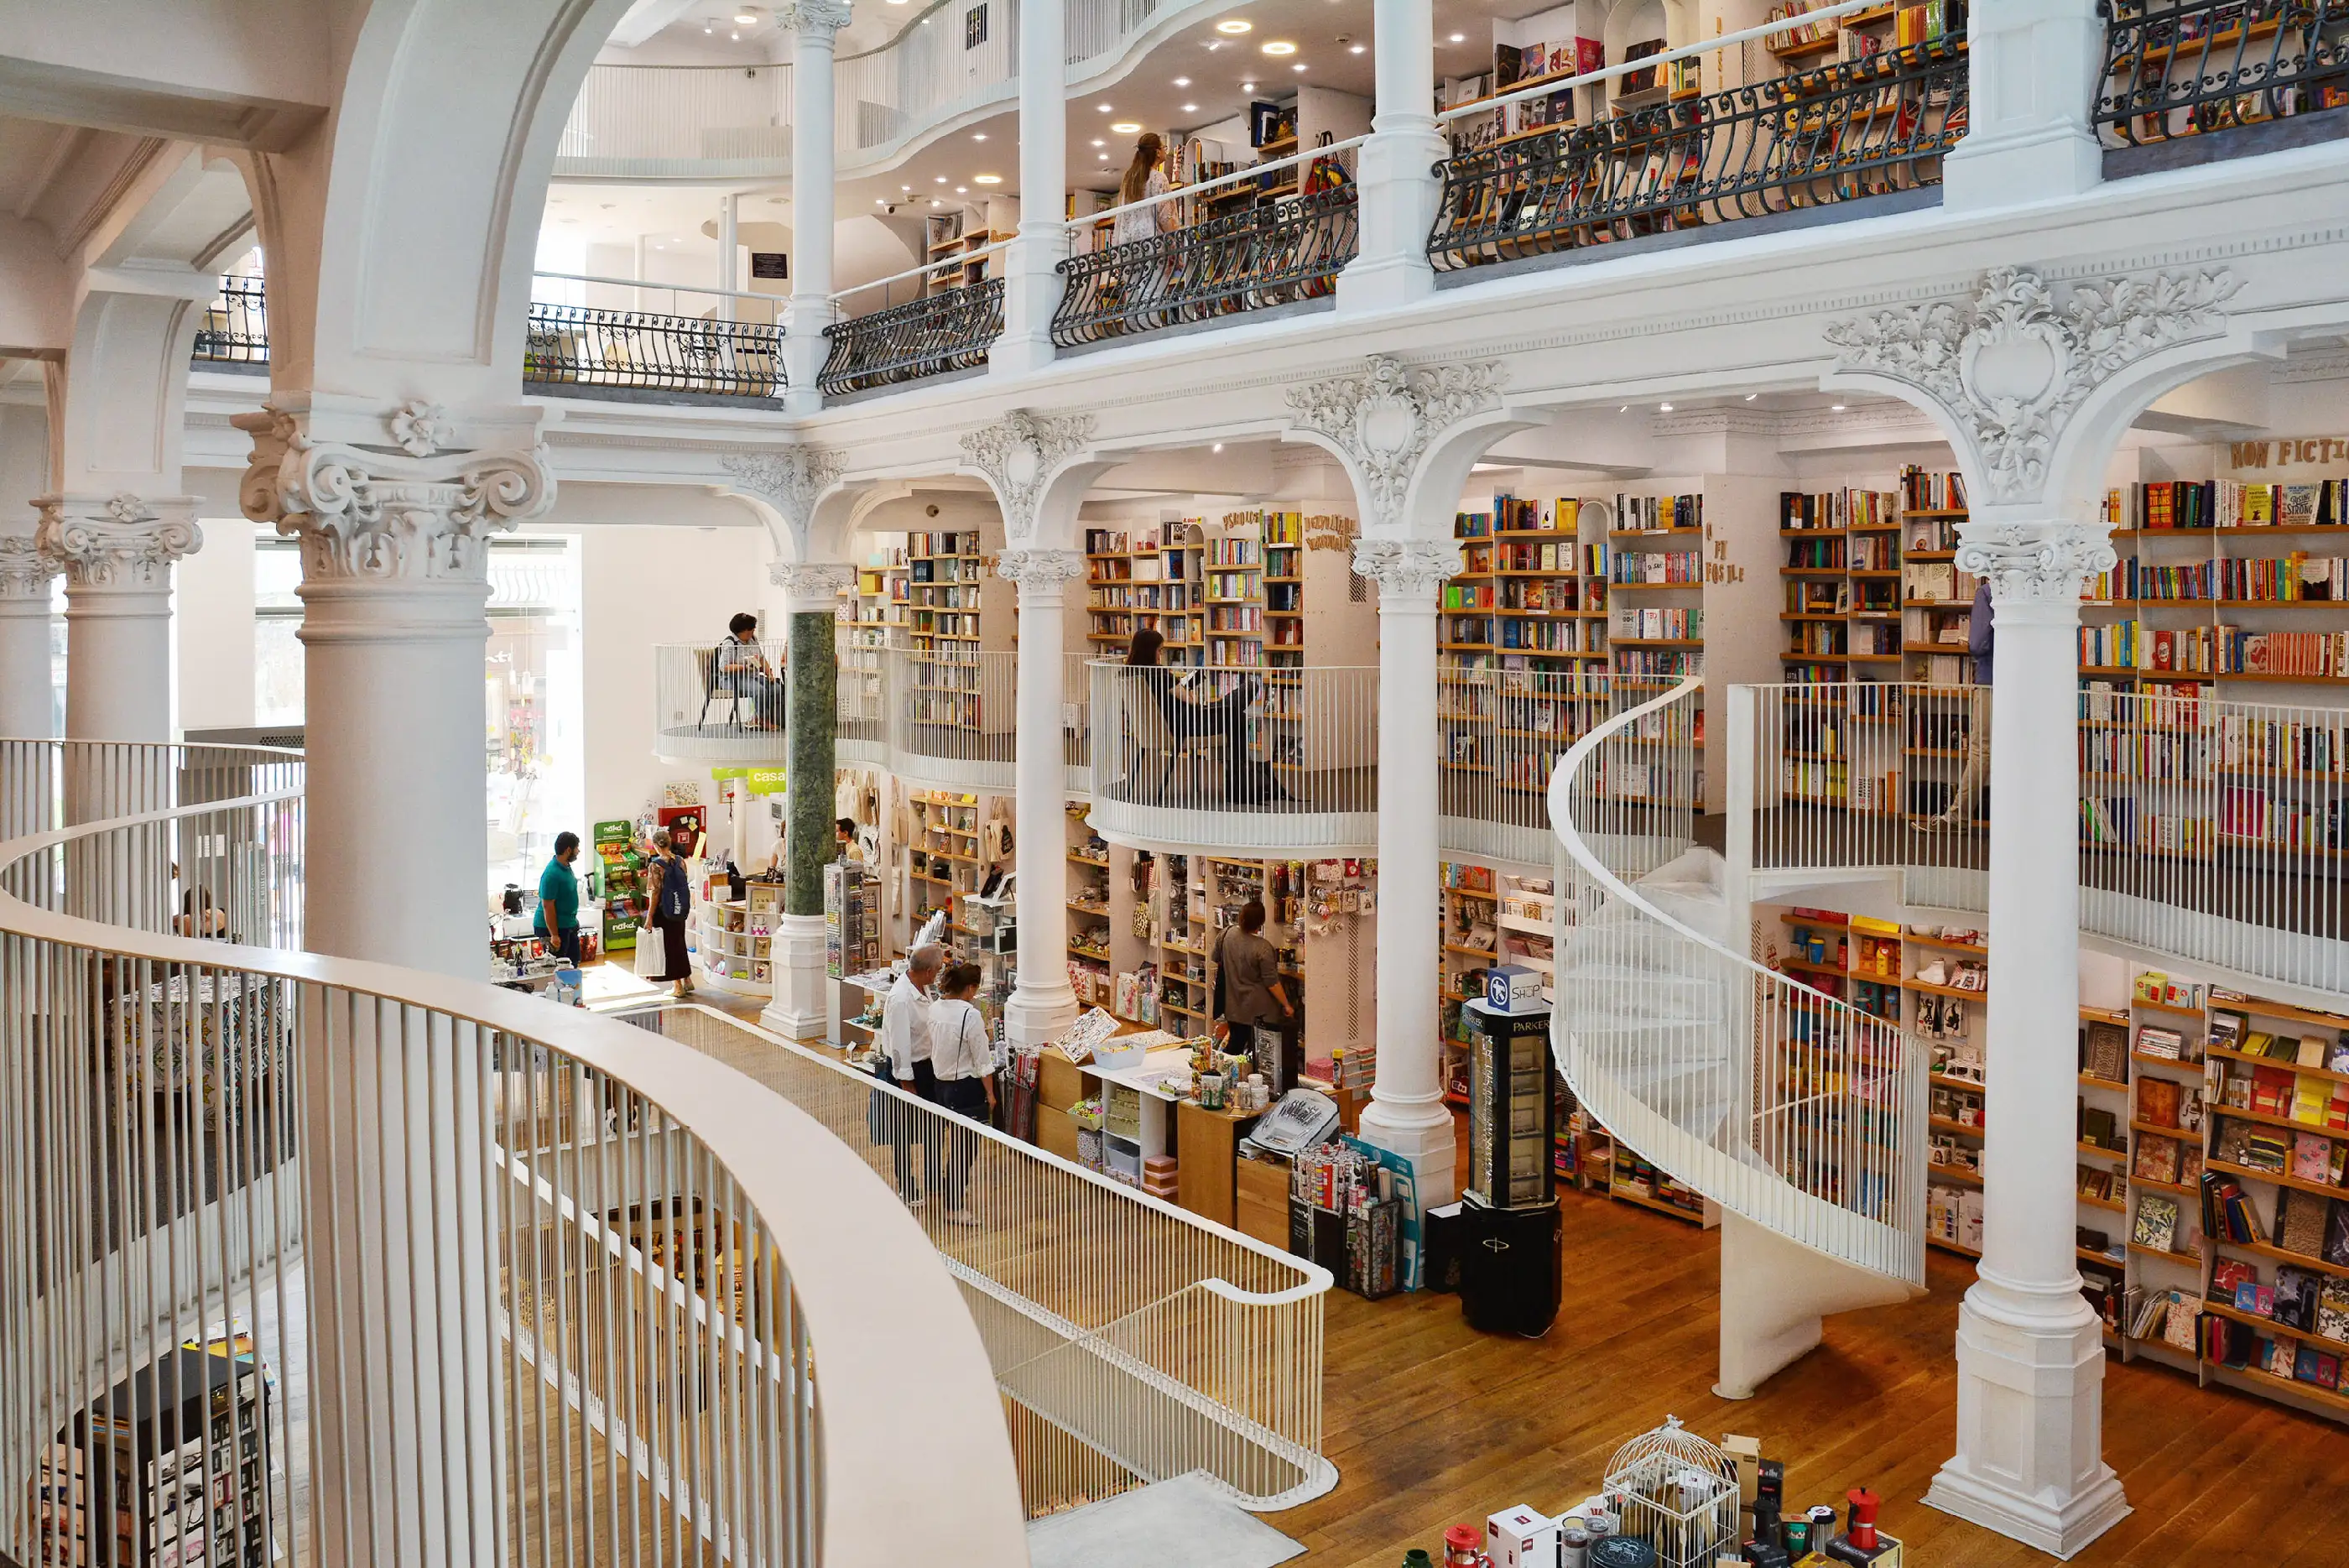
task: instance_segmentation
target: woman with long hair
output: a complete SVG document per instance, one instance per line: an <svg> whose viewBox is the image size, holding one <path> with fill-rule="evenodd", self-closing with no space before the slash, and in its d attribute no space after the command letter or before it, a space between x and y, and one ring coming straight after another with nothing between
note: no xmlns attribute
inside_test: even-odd
<svg viewBox="0 0 2349 1568"><path fill-rule="evenodd" d="M638 977L672 983L674 995L680 999L692 992L691 963L688 950L687 929L690 905L689 877L686 861L673 846L669 830L657 828L649 836L647 869L650 896L649 930L639 935L640 942L657 936L664 948L661 974Z"/></svg>
<svg viewBox="0 0 2349 1568"><path fill-rule="evenodd" d="M1178 742L1212 736L1223 740L1226 795L1232 802L1256 804L1293 799L1266 763L1251 759L1247 749L1247 710L1257 692L1255 678L1243 676L1231 691L1219 697L1203 698L1194 692L1197 672L1161 669L1159 657L1164 638L1154 629L1142 628L1132 637L1126 663L1130 680L1142 682L1163 719L1169 740Z"/></svg>
<svg viewBox="0 0 2349 1568"><path fill-rule="evenodd" d="M1121 180L1116 204L1123 206L1166 193L1169 188L1162 164L1164 143L1155 132L1144 132L1137 140L1132 159ZM1120 213L1113 221L1112 244L1121 244L1154 238L1174 226L1172 203L1159 202L1150 207Z"/></svg>

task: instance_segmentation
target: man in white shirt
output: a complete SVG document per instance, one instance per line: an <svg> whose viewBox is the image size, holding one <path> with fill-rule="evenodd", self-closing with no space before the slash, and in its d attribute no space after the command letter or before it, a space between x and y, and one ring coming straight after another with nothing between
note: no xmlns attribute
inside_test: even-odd
<svg viewBox="0 0 2349 1568"><path fill-rule="evenodd" d="M936 1100L928 990L941 969L944 954L936 945L924 945L909 953L906 970L896 979L884 1002L879 1043L897 1087L926 1101ZM939 1164L938 1119L892 1099L887 1108L894 1150L895 1177L900 1196L910 1206L919 1206L924 1197L913 1179L912 1149L917 1120L926 1154L925 1170L935 1177Z"/></svg>

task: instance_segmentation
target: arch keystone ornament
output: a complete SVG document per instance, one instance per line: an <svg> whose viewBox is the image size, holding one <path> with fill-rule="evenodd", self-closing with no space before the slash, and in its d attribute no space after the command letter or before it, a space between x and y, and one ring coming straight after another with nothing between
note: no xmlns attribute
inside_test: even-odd
<svg viewBox="0 0 2349 1568"><path fill-rule="evenodd" d="M1338 448L1353 469L1368 514L1363 520L1366 534L1405 532L1404 504L1418 460L1449 426L1499 406L1500 372L1491 361L1411 368L1387 357L1373 355L1361 371L1288 389L1292 428L1319 434Z"/></svg>
<svg viewBox="0 0 2349 1568"><path fill-rule="evenodd" d="M962 434L959 442L969 463L989 481L1002 513L1008 542L1032 538L1044 486L1062 461L1085 448L1092 440L1095 419L1091 413L1045 414L1015 408L998 422Z"/></svg>
<svg viewBox="0 0 2349 1568"><path fill-rule="evenodd" d="M1839 349L1838 373L1882 377L1921 392L1953 420L1972 449L1967 465L1989 489L1980 500L2001 504L2041 500L2054 467L2054 455L2075 413L2098 387L2155 353L2189 341L2222 337L2227 324L2221 307L2242 286L2225 269L2121 278L2074 286L2061 301L2041 275L2027 267L1997 267L1987 272L1971 300L1897 307L1828 327L1824 336Z"/></svg>

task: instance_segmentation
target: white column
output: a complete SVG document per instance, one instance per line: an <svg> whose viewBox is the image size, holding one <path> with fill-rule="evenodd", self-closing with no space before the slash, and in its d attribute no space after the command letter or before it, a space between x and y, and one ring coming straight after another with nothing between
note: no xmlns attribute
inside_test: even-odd
<svg viewBox="0 0 2349 1568"><path fill-rule="evenodd" d="M834 857L835 739L837 716L835 619L839 591L855 582L855 568L847 563L775 563L770 565L770 580L783 592L788 641L786 737L785 903L771 939L771 1000L761 1014L761 1024L792 1040L826 1039L833 1034L833 988L827 982L823 867Z"/></svg>
<svg viewBox="0 0 2349 1568"><path fill-rule="evenodd" d="M1004 328L990 350L989 369L996 374L1019 374L1043 366L1054 357L1050 326L1061 298L1062 280L1057 269L1070 252L1063 211L1067 188L1064 0L1023 0L1019 15L1019 146L1020 223L1007 255Z"/></svg>
<svg viewBox="0 0 2349 1568"><path fill-rule="evenodd" d="M1950 211L1977 210L2062 200L2083 193L2101 182L2102 156L2090 118L2101 74L2106 26L2093 0L2030 0L2026 3L1974 6L1969 17L1969 119L1967 133L1944 160L1943 206Z"/></svg>
<svg viewBox="0 0 2349 1568"><path fill-rule="evenodd" d="M40 498L39 548L66 574L67 639L67 735L73 739L161 742L171 738L171 599L173 561L200 548L201 534L192 517L195 497L147 498L125 493L109 496L67 493Z"/></svg>
<svg viewBox="0 0 2349 1568"><path fill-rule="evenodd" d="M1397 307L1431 294L1435 285L1424 248L1440 202L1441 182L1432 171L1449 151L1433 117L1434 86L1433 12L1427 0L1373 0L1376 96L1371 137L1359 151L1359 255L1340 274L1337 309L1348 313Z"/></svg>
<svg viewBox="0 0 2349 1568"><path fill-rule="evenodd" d="M787 370L786 411L812 412L822 405L817 381L829 348L823 332L835 319L833 264L835 219L835 127L833 68L835 35L852 20L849 0L793 0L778 16L793 33L792 177L792 226L791 304L785 347Z"/></svg>
<svg viewBox="0 0 2349 1568"><path fill-rule="evenodd" d="M2102 1350L2099 1320L2080 1293L2071 1204L2049 1201L2074 1183L2078 961L2077 820L2076 627L2083 582L2114 562L2106 528L2054 520L1963 524L1957 565L1991 581L1996 638L1992 701L1988 919L1996 968L1987 1014L1983 1255L1960 1312L1957 1452L1930 1484L1930 1504L2066 1558L2129 1511L2118 1480L2101 1458Z"/></svg>
<svg viewBox="0 0 2349 1568"><path fill-rule="evenodd" d="M554 486L543 447L535 444L536 410L502 410L465 434L481 446L463 449L445 410L418 400L393 410L314 392L234 421L255 437L243 496L247 514L302 542L308 769L305 943L310 950L479 979L485 971L486 828L481 699L486 637L487 538L551 506Z"/></svg>
<svg viewBox="0 0 2349 1568"><path fill-rule="evenodd" d="M1015 549L1001 555L995 575L1019 584L1019 652L1017 665L1015 828L1019 896L1017 984L1005 1010L1006 1037L1014 1044L1033 1044L1056 1037L1074 1020L1080 1009L1067 977L1063 806L1066 795L1062 732L1065 673L1065 585L1083 577L1082 554L1066 549Z"/></svg>
<svg viewBox="0 0 2349 1568"><path fill-rule="evenodd" d="M0 738L46 739L53 733L51 683L51 582L57 569L30 535L0 535Z"/></svg>
<svg viewBox="0 0 2349 1568"><path fill-rule="evenodd" d="M1456 550L1442 541L1366 539L1356 545L1356 569L1379 584L1379 937L1376 958L1377 1054L1372 1103L1361 1116L1361 1138L1412 1159L1423 1208L1447 1204L1455 1194L1455 1140L1453 1116L1444 1102L1437 1020L1441 916L1439 857L1433 826L1440 813L1437 703L1437 602L1442 585L1456 569Z"/></svg>
<svg viewBox="0 0 2349 1568"><path fill-rule="evenodd" d="M721 320L735 320L738 316L738 302L731 295L740 288L738 222L739 196L730 192L722 198L718 224L718 287L724 292L719 296L716 315Z"/></svg>

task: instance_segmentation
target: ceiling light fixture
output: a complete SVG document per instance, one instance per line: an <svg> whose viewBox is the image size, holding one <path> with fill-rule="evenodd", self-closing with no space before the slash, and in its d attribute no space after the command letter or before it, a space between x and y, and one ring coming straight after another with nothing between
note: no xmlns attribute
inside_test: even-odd
<svg viewBox="0 0 2349 1568"><path fill-rule="evenodd" d="M1251 80L1241 84L1242 91L1254 92L1257 88L1257 84Z"/></svg>
<svg viewBox="0 0 2349 1568"><path fill-rule="evenodd" d="M746 8L735 14L734 20L737 25L748 26L756 25L759 19L757 13L751 9Z"/></svg>
<svg viewBox="0 0 2349 1568"><path fill-rule="evenodd" d="M1252 23L1237 18L1228 18L1219 22L1216 26L1217 32L1233 36L1242 36L1253 31Z"/></svg>
<svg viewBox="0 0 2349 1568"><path fill-rule="evenodd" d="M1367 47L1359 43L1350 47L1350 53L1356 56L1363 55L1366 51Z"/></svg>
<svg viewBox="0 0 2349 1568"><path fill-rule="evenodd" d="M1260 51L1268 57L1284 57L1296 54L1297 46L1293 42L1283 40L1270 40L1260 45Z"/></svg>
<svg viewBox="0 0 2349 1568"><path fill-rule="evenodd" d="M934 182L941 184L948 182L948 177L943 176L936 176Z"/></svg>
<svg viewBox="0 0 2349 1568"><path fill-rule="evenodd" d="M1112 105L1106 102L1097 104L1097 110L1104 114L1112 112Z"/></svg>
<svg viewBox="0 0 2349 1568"><path fill-rule="evenodd" d="M1187 103L1182 106L1184 111L1191 113L1198 112L1200 107L1195 103Z"/></svg>
<svg viewBox="0 0 2349 1568"><path fill-rule="evenodd" d="M968 193L968 187L958 185L955 187L956 193Z"/></svg>
<svg viewBox="0 0 2349 1568"><path fill-rule="evenodd" d="M1002 177L999 175L990 173L983 173L973 177L973 182L983 185L996 185L1002 183Z"/></svg>
<svg viewBox="0 0 2349 1568"><path fill-rule="evenodd" d="M1744 395L1744 400L1751 401L1755 400L1758 394L1748 393Z"/></svg>
<svg viewBox="0 0 2349 1568"><path fill-rule="evenodd" d="M1448 42L1456 45L1466 42L1465 34L1454 33L1448 36Z"/></svg>
<svg viewBox="0 0 2349 1568"><path fill-rule="evenodd" d="M1831 411L1845 411L1847 406L1842 403L1836 403L1831 405Z"/></svg>
<svg viewBox="0 0 2349 1568"><path fill-rule="evenodd" d="M1292 69L1297 72L1303 72L1307 70L1309 67L1304 63L1300 62L1293 65Z"/></svg>
<svg viewBox="0 0 2349 1568"><path fill-rule="evenodd" d="M1224 449L1224 443L1220 442L1216 442L1212 445L1211 451L1216 453L1220 453Z"/></svg>
<svg viewBox="0 0 2349 1568"><path fill-rule="evenodd" d="M1116 121L1109 127L1114 132L1121 134L1135 134L1141 132L1142 127L1139 122L1130 121Z"/></svg>
<svg viewBox="0 0 2349 1568"><path fill-rule="evenodd" d="M1095 148L1104 148L1107 144L1105 140L1101 139L1093 139L1090 144Z"/></svg>
<svg viewBox="0 0 2349 1568"><path fill-rule="evenodd" d="M1628 412L1629 405L1623 405L1619 408L1619 412Z"/></svg>
<svg viewBox="0 0 2349 1568"><path fill-rule="evenodd" d="M1173 84L1178 88L1186 88L1191 85L1191 79L1186 77L1179 77L1174 79Z"/></svg>
<svg viewBox="0 0 2349 1568"><path fill-rule="evenodd" d="M988 134L983 132L974 133L973 140L982 142L988 140Z"/></svg>
<svg viewBox="0 0 2349 1568"><path fill-rule="evenodd" d="M901 185L901 191L909 193L915 189L910 184Z"/></svg>

